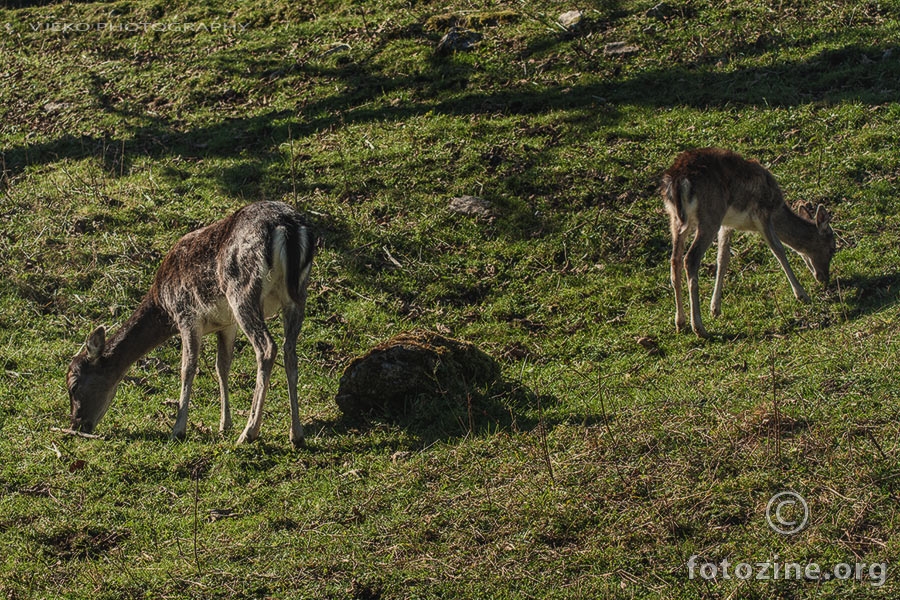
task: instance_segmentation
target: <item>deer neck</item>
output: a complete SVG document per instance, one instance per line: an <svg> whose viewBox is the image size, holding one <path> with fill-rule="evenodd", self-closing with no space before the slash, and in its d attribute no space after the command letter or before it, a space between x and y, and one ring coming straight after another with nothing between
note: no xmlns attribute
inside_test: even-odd
<svg viewBox="0 0 900 600"><path fill-rule="evenodd" d="M131 365L175 334L177 330L168 315L157 302L153 301L148 294L128 320L112 336L108 341L104 353L104 362L117 381L121 380Z"/></svg>
<svg viewBox="0 0 900 600"><path fill-rule="evenodd" d="M815 248L818 240L818 229L816 224L794 213L786 204L776 212L773 223L776 235L785 245L802 254L807 254Z"/></svg>

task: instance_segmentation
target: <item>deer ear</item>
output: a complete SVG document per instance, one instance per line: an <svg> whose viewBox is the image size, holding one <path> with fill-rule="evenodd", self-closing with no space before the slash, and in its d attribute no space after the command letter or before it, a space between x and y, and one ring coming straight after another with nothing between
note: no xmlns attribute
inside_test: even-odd
<svg viewBox="0 0 900 600"><path fill-rule="evenodd" d="M106 336L105 333L105 328L101 326L94 330L87 339L86 344L89 359L93 361L98 359L102 354L105 347Z"/></svg>
<svg viewBox="0 0 900 600"><path fill-rule="evenodd" d="M823 205L819 204L816 209L815 216L815 222L820 231L824 229L831 221L831 215L827 211Z"/></svg>
<svg viewBox="0 0 900 600"><path fill-rule="evenodd" d="M800 202L796 207L799 214L811 220L814 218L814 214L812 204L809 202Z"/></svg>

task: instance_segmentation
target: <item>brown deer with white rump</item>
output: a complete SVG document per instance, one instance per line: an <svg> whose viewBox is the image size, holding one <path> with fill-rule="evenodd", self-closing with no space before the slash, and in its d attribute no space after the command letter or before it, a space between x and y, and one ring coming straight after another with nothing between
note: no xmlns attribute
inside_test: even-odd
<svg viewBox="0 0 900 600"><path fill-rule="evenodd" d="M798 252L817 281L827 286L831 260L836 250L835 237L830 225L831 217L822 204L814 208L808 203L802 206L798 215L787 206L780 188L771 173L756 161L746 160L734 152L716 148L707 148L687 151L679 155L662 177L661 192L670 221L672 241L671 268L671 282L674 289L676 306L675 326L679 332L685 327L685 317L682 307L682 267L686 267L691 307L691 326L697 337L708 337L700 316L698 273L703 255L717 236L718 240L716 280L710 307L713 317L720 316L723 284L730 257L730 245L733 229L753 231L761 234L786 275L797 299L808 303L809 297L793 273L784 251L784 245ZM692 230L697 232L684 260L685 239Z"/></svg>
<svg viewBox="0 0 900 600"><path fill-rule="evenodd" d="M284 358L291 415L290 439L295 446L303 443L303 429L298 415L296 343L304 317L306 294L315 242L301 215L281 202L259 202L246 206L225 219L183 236L163 259L150 289L133 315L107 340L103 326L89 335L84 349L72 361L66 378L71 404L71 429L90 434L109 408L117 388L132 364L178 332L182 340L181 391L172 437L184 439L188 420L188 406L203 336L215 332L218 337L216 367L220 391L221 408L220 431L232 427L227 380L238 326L246 334L256 354L257 374L249 419L237 443L252 441L259 437L264 401L278 349L264 321L280 310L284 321Z"/></svg>

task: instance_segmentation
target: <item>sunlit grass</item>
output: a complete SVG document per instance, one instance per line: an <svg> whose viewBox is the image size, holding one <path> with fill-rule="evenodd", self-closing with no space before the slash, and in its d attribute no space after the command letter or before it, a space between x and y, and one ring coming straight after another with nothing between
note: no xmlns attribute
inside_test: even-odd
<svg viewBox="0 0 900 600"><path fill-rule="evenodd" d="M157 3L28 3L0 15L0 252L0 591L10 597L425 597L890 598L898 589L892 571L880 589L863 582L688 580L688 558L839 563L890 561L897 553L896 495L898 422L895 372L900 227L897 196L900 53L892 3L768 4L750 0L721 6L646 2L601 2L585 7L582 28L567 33L553 22L571 6L550 2L377 2ZM309 448L292 450L283 370L276 368L259 443L235 448L236 433L219 435L214 345L208 342L200 364L186 443L168 441L178 390L179 341L169 341L133 367L93 440L67 436L66 366L93 327L123 323L147 290L160 259L180 236L257 199L282 200L305 210L321 236L300 347L300 392ZM657 191L658 176L684 147L727 146L768 165L789 198L827 204L841 245L828 291L817 285L794 254L789 258L814 301L801 306L759 235L736 235L721 319L708 319L711 342L674 333L667 226ZM511 393L494 401L508 414L459 419L356 422L343 419L333 400L345 363L383 339L418 326L472 341L500 361ZM810 527L794 537L778 536L764 521L768 498L785 489L799 491L810 503ZM236 427L245 420L254 378L253 352L240 340L232 375ZM463 19L483 35L472 52L435 55L445 19ZM491 219L462 216L447 209L452 196L484 196L496 209ZM98 30L100 22L159 24L133 31ZM606 44L622 41L639 49L626 57L605 52ZM712 290L712 268L700 272L704 307ZM89 23L86 31L53 29L52 23Z"/></svg>

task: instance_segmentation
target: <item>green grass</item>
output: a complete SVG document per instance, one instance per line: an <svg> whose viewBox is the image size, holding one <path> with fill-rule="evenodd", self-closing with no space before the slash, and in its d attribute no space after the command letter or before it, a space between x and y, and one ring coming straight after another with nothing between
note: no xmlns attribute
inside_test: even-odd
<svg viewBox="0 0 900 600"><path fill-rule="evenodd" d="M646 14L656 2L597 2L584 5L585 22L572 34L553 23L571 4L552 2L348 2L19 2L0 10L0 592L4 597L391 598L485 597L814 598L894 597L898 592L900 424L896 382L900 240L897 176L900 171L900 23L897 2L665 2L665 19ZM235 448L237 433L219 436L213 343L204 350L186 442L168 441L178 390L179 341L168 342L134 366L93 441L53 431L67 425L66 366L94 325L123 323L148 288L161 257L181 235L257 199L281 199L307 211L322 236L300 347L302 412L310 447L291 450L284 375L276 369L260 443ZM712 342L675 333L668 275L668 227L656 189L659 176L679 151L707 145L728 146L769 166L790 199L827 203L841 242L830 290L819 288L794 254L791 262L814 302L801 306L759 236L737 235L721 320L707 320ZM494 399L504 417L366 422L346 422L333 401L343 366L381 340L417 326L440 330L475 343L501 362L506 379L527 393ZM691 555L710 562L889 563L886 582L689 580ZM798 490L810 505L810 526L795 536L776 535L764 521L767 500L781 490ZM232 373L237 426L245 420L255 372L251 350L241 341ZM437 56L433 49L452 23L476 29L484 36L471 52ZM497 218L481 221L449 212L449 199L467 193L492 200ZM640 49L629 56L606 55L605 45L621 40ZM705 306L712 288L712 269L705 268L701 285ZM661 352L651 355L636 339L655 339Z"/></svg>

